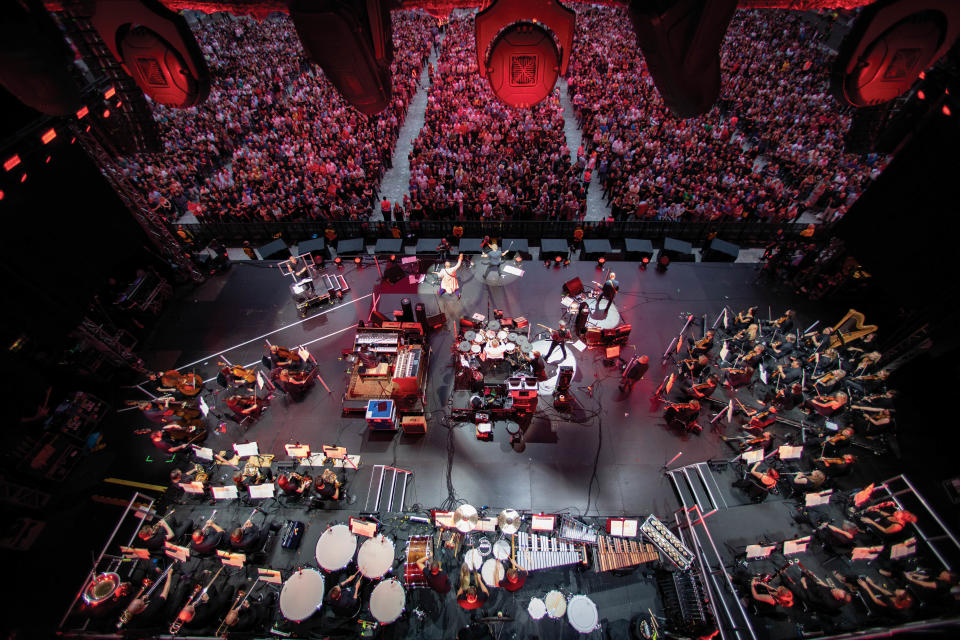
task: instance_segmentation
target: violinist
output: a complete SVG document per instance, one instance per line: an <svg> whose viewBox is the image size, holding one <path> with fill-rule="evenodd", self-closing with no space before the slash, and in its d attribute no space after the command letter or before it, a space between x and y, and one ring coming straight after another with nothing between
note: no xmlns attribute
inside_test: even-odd
<svg viewBox="0 0 960 640"><path fill-rule="evenodd" d="M858 376L863 376L875 373L878 368L878 364L882 357L881 353L877 351L875 351L864 354L853 370L853 373Z"/></svg>
<svg viewBox="0 0 960 640"><path fill-rule="evenodd" d="M763 410L759 410L740 404L741 408L744 414L751 419L743 428L749 431L764 429L774 423L777 417L777 407L771 406Z"/></svg>
<svg viewBox="0 0 960 640"><path fill-rule="evenodd" d="M708 330L700 341L694 341L692 338L688 339L688 352L691 358L698 358L702 356L706 356L714 346L714 340L715 332L712 330Z"/></svg>
<svg viewBox="0 0 960 640"><path fill-rule="evenodd" d="M793 309L786 311L783 316L771 322L771 325L784 334L786 334L793 330L796 313Z"/></svg>
<svg viewBox="0 0 960 640"><path fill-rule="evenodd" d="M256 372L252 369L247 369L243 367L235 365L229 365L224 364L220 371L228 383L232 384L236 386L241 386L251 384L256 381Z"/></svg>
<svg viewBox="0 0 960 640"><path fill-rule="evenodd" d="M681 361L681 373L685 376L689 376L693 379L697 379L707 371L709 367L709 358L705 355L701 355L697 357L689 359L685 359Z"/></svg>
<svg viewBox="0 0 960 640"><path fill-rule="evenodd" d="M863 394L868 394L873 393L882 389L889 377L890 373L888 369L881 369L874 374L851 377L847 379L847 385L851 388Z"/></svg>
<svg viewBox="0 0 960 640"><path fill-rule="evenodd" d="M870 395L863 398L859 401L858 405L873 408L893 409L897 394L897 390L888 390L884 392Z"/></svg>
<svg viewBox="0 0 960 640"><path fill-rule="evenodd" d="M760 615L782 615L784 609L792 609L794 602L794 596L791 590L784 586L775 587L759 577L752 577L750 584L750 593Z"/></svg>
<svg viewBox="0 0 960 640"><path fill-rule="evenodd" d="M693 385L685 385L681 387L681 393L686 397L700 400L711 397L718 386L719 380L716 375L710 375L705 382Z"/></svg>
<svg viewBox="0 0 960 640"><path fill-rule="evenodd" d="M802 472L795 475L792 482L794 488L805 492L810 491L816 491L825 484L827 477L825 473L819 469L815 469L808 473Z"/></svg>
<svg viewBox="0 0 960 640"><path fill-rule="evenodd" d="M276 345L270 345L269 350L269 358L274 368L286 368L299 366L302 362L300 355L294 350L287 349Z"/></svg>
<svg viewBox="0 0 960 640"><path fill-rule="evenodd" d="M834 454L838 449L852 441L855 431L852 427L846 427L836 434L823 439L822 443L824 452L829 451Z"/></svg>
<svg viewBox="0 0 960 640"><path fill-rule="evenodd" d="M779 472L773 468L769 468L763 471L757 470L762 460L753 464L749 469L747 475L743 478L733 483L733 486L745 490L750 498L754 502L761 502L766 498L769 492L773 490L776 486L780 476Z"/></svg>
<svg viewBox="0 0 960 640"><path fill-rule="evenodd" d="M903 615L910 611L915 604L915 598L904 588L895 588L891 591L877 584L869 577L858 577L857 583L867 595L874 605L882 608L889 613Z"/></svg>
<svg viewBox="0 0 960 640"><path fill-rule="evenodd" d="M844 454L839 457L826 457L822 456L813 460L815 467L821 469L830 477L838 477L849 473L856 461L855 455L850 454Z"/></svg>
<svg viewBox="0 0 960 640"><path fill-rule="evenodd" d="M764 357L764 346L761 344L757 344L743 357L743 364L754 369L758 368Z"/></svg>
<svg viewBox="0 0 960 640"><path fill-rule="evenodd" d="M778 366L776 370L772 373L772 377L778 378L782 384L789 385L801 380L803 373L799 359L795 357L791 357L789 367L785 369L782 364Z"/></svg>
<svg viewBox="0 0 960 640"><path fill-rule="evenodd" d="M824 416L829 417L835 414L841 410L846 406L848 399L847 393L842 392L838 392L831 396L825 396L806 400L805 406L817 413Z"/></svg>
<svg viewBox="0 0 960 640"><path fill-rule="evenodd" d="M834 369L815 379L812 385L812 390L818 395L826 395L831 393L839 387L841 382L846 376L846 372L841 369Z"/></svg>
<svg viewBox="0 0 960 640"><path fill-rule="evenodd" d="M801 384L797 382L788 387L784 387L778 390L772 402L777 408L783 411L787 411L802 405L804 400Z"/></svg>
<svg viewBox="0 0 960 640"><path fill-rule="evenodd" d="M893 422L892 414L890 410L885 409L875 412L870 412L864 411L859 414L863 421L867 423L866 427L867 433L875 434L889 430Z"/></svg>
<svg viewBox="0 0 960 640"><path fill-rule="evenodd" d="M742 350L747 348L748 345L753 345L759 333L759 325L755 324L750 324L747 328L741 329L731 337L731 341Z"/></svg>
<svg viewBox="0 0 960 640"><path fill-rule="evenodd" d="M814 374L819 371L828 371L839 368L840 362L839 352L833 348L829 348L821 352L818 352L808 357L807 364L811 369Z"/></svg>
<svg viewBox="0 0 960 640"><path fill-rule="evenodd" d="M917 517L912 513L898 507L893 501L887 501L867 508L858 515L861 524L865 525L867 530L886 536L892 536L900 533L906 528L908 524L917 522Z"/></svg>
<svg viewBox="0 0 960 640"><path fill-rule="evenodd" d="M668 424L681 429L687 432L699 432L703 429L697 422L700 412L700 403L696 400L692 400L687 403L677 404L672 405L666 408L664 416Z"/></svg>
<svg viewBox="0 0 960 640"><path fill-rule="evenodd" d="M263 408L262 400L254 393L249 395L233 395L227 398L226 404L229 409L234 415L238 421L242 421L244 418L249 417L257 418L261 415Z"/></svg>
<svg viewBox="0 0 960 640"><path fill-rule="evenodd" d="M769 348L770 353L775 360L780 360L789 356L794 352L796 345L796 336L793 334L787 334L782 341L774 341L770 343Z"/></svg>
<svg viewBox="0 0 960 640"><path fill-rule="evenodd" d="M726 385L733 389L737 389L751 384L755 369L751 366L747 366L740 368L728 368L723 370L726 374Z"/></svg>
<svg viewBox="0 0 960 640"><path fill-rule="evenodd" d="M739 447L740 451L744 451L757 448L762 447L765 456L773 449L775 440L772 432L766 431L760 435L744 439L738 438L732 438L722 437L723 441L737 440L741 440Z"/></svg>
<svg viewBox="0 0 960 640"><path fill-rule="evenodd" d="M739 328L744 328L754 324L758 307L754 306L739 312L738 313L735 319L735 325Z"/></svg>
<svg viewBox="0 0 960 640"><path fill-rule="evenodd" d="M811 354L825 351L830 346L830 337L833 333L833 329L828 327L820 331L812 331L804 335L802 341L802 347L806 352Z"/></svg>
<svg viewBox="0 0 960 640"><path fill-rule="evenodd" d="M800 583L803 588L802 596L812 610L829 615L834 615L839 613L843 606L852 602L852 596L847 590L822 580L810 571L800 566L802 575Z"/></svg>
<svg viewBox="0 0 960 640"><path fill-rule="evenodd" d="M184 427L178 424L170 424L159 430L152 431L150 435L152 443L159 449L167 453L175 453L188 448L191 444L205 440L207 434L206 429L193 427Z"/></svg>

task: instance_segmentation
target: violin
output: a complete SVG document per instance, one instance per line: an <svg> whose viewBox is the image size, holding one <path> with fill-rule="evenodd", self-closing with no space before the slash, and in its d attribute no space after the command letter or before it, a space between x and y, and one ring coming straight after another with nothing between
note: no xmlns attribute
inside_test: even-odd
<svg viewBox="0 0 960 640"><path fill-rule="evenodd" d="M170 370L160 374L160 382L163 387L162 390L169 391L175 390L187 397L193 397L199 394L203 387L203 380L197 373L182 374L178 371L174 370Z"/></svg>
<svg viewBox="0 0 960 640"><path fill-rule="evenodd" d="M245 384L253 383L256 379L256 372L252 369L247 369L238 365L231 365L224 362L218 361L218 365L225 367L225 369L229 371L230 375L238 379L242 379Z"/></svg>

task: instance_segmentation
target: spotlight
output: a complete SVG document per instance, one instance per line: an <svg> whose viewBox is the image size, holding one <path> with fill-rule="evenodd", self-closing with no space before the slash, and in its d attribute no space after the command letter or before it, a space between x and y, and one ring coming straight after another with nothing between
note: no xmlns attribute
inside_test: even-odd
<svg viewBox="0 0 960 640"><path fill-rule="evenodd" d="M663 254L659 256L658 261L657 270L661 272L665 272L669 266L670 260L669 256Z"/></svg>
<svg viewBox="0 0 960 640"><path fill-rule="evenodd" d="M518 265L523 262L522 261L523 259L521 255L517 254L514 259L514 260Z"/></svg>
<svg viewBox="0 0 960 640"><path fill-rule="evenodd" d="M917 98L921 101L926 99L926 95L924 91L920 89L917 93Z"/></svg>
<svg viewBox="0 0 960 640"><path fill-rule="evenodd" d="M56 137L56 132L54 128L52 128L42 134L41 139L42 143L46 145L53 141Z"/></svg>
<svg viewBox="0 0 960 640"><path fill-rule="evenodd" d="M952 112L949 106L945 104L944 104L941 111L942 111L943 115L947 116L951 116Z"/></svg>
<svg viewBox="0 0 960 640"><path fill-rule="evenodd" d="M362 262L362 260L360 256L358 256L354 258L354 263L358 266L360 266Z"/></svg>
<svg viewBox="0 0 960 640"><path fill-rule="evenodd" d="M2 190L0 190L0 201L2 201L5 197L5 192Z"/></svg>
<svg viewBox="0 0 960 640"><path fill-rule="evenodd" d="M338 268L342 268L342 260L339 256L334 259L335 264Z"/></svg>
<svg viewBox="0 0 960 640"><path fill-rule="evenodd" d="M641 261L639 265L639 267L641 271L645 271L649 262L649 257L644 256Z"/></svg>
<svg viewBox="0 0 960 640"><path fill-rule="evenodd" d="M389 257L389 262L394 263L396 262L396 256L395 254L391 254Z"/></svg>
<svg viewBox="0 0 960 640"><path fill-rule="evenodd" d="M569 258L565 258L567 259L564 259L563 264L564 267L568 267L569 266L571 262Z"/></svg>
<svg viewBox="0 0 960 640"><path fill-rule="evenodd" d="M103 118L109 118L111 114L110 110L109 109L105 109L103 112Z"/></svg>
<svg viewBox="0 0 960 640"><path fill-rule="evenodd" d="M25 173L21 175L20 182L22 183L26 182L28 175Z"/></svg>
<svg viewBox="0 0 960 640"><path fill-rule="evenodd" d="M599 257L597 260L597 269L602 269L604 266L606 261L604 257Z"/></svg>
<svg viewBox="0 0 960 640"><path fill-rule="evenodd" d="M19 156L15 154L8 159L4 163L4 168L6 171L10 171L20 164L21 160Z"/></svg>

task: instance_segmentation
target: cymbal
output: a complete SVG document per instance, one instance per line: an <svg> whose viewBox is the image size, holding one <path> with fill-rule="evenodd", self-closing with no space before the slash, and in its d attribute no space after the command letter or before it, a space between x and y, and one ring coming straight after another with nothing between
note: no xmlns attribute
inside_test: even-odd
<svg viewBox="0 0 960 640"><path fill-rule="evenodd" d="M465 503L456 509L453 517L454 527L463 533L467 533L476 528L478 520L478 513L475 507Z"/></svg>
<svg viewBox="0 0 960 640"><path fill-rule="evenodd" d="M519 513L512 509L505 509L498 515L497 520L498 526L504 534L511 534L515 533L519 530L522 519Z"/></svg>

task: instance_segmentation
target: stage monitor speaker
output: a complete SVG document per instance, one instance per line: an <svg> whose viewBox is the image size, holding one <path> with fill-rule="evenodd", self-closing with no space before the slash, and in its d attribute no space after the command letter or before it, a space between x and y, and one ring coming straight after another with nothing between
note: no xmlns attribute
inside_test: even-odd
<svg viewBox="0 0 960 640"><path fill-rule="evenodd" d="M574 371L572 366L560 366L556 388L556 392L564 393L568 391L572 380Z"/></svg>
<svg viewBox="0 0 960 640"><path fill-rule="evenodd" d="M409 298L405 297L401 299L402 317L402 322L414 322L414 317L415 319L412 303Z"/></svg>
<svg viewBox="0 0 960 640"><path fill-rule="evenodd" d="M388 320L387 316L376 310L373 310L370 318L370 322L375 325L380 326L385 322L389 321Z"/></svg>
<svg viewBox="0 0 960 640"><path fill-rule="evenodd" d="M460 322L460 326L462 330L469 330L475 328L475 324L471 317L463 316Z"/></svg>
<svg viewBox="0 0 960 640"><path fill-rule="evenodd" d="M693 253L692 245L688 242L668 237L664 238L664 245L659 254L658 258L665 255L673 262L695 262L695 256Z"/></svg>
<svg viewBox="0 0 960 640"><path fill-rule="evenodd" d="M414 308L416 320L423 328L426 332L428 326L426 313L424 304L421 302L417 302Z"/></svg>
<svg viewBox="0 0 960 640"><path fill-rule="evenodd" d="M397 263L392 263L384 270L384 279L393 284L396 284L405 278L407 274L403 270Z"/></svg>
<svg viewBox="0 0 960 640"><path fill-rule="evenodd" d="M429 329L434 331L442 329L446 323L446 317L444 313L440 313L435 315L427 317L427 325Z"/></svg>
<svg viewBox="0 0 960 640"><path fill-rule="evenodd" d="M283 260L290 257L291 253L285 242L281 239L277 239L256 249L256 253L259 254L261 260Z"/></svg>
<svg viewBox="0 0 960 640"><path fill-rule="evenodd" d="M570 296L577 296L583 293L584 289L581 279L578 276L564 283L562 290L564 293Z"/></svg>
<svg viewBox="0 0 960 640"><path fill-rule="evenodd" d="M739 246L714 238L710 243L709 247L705 248L701 253L701 262L735 262L739 254Z"/></svg>

